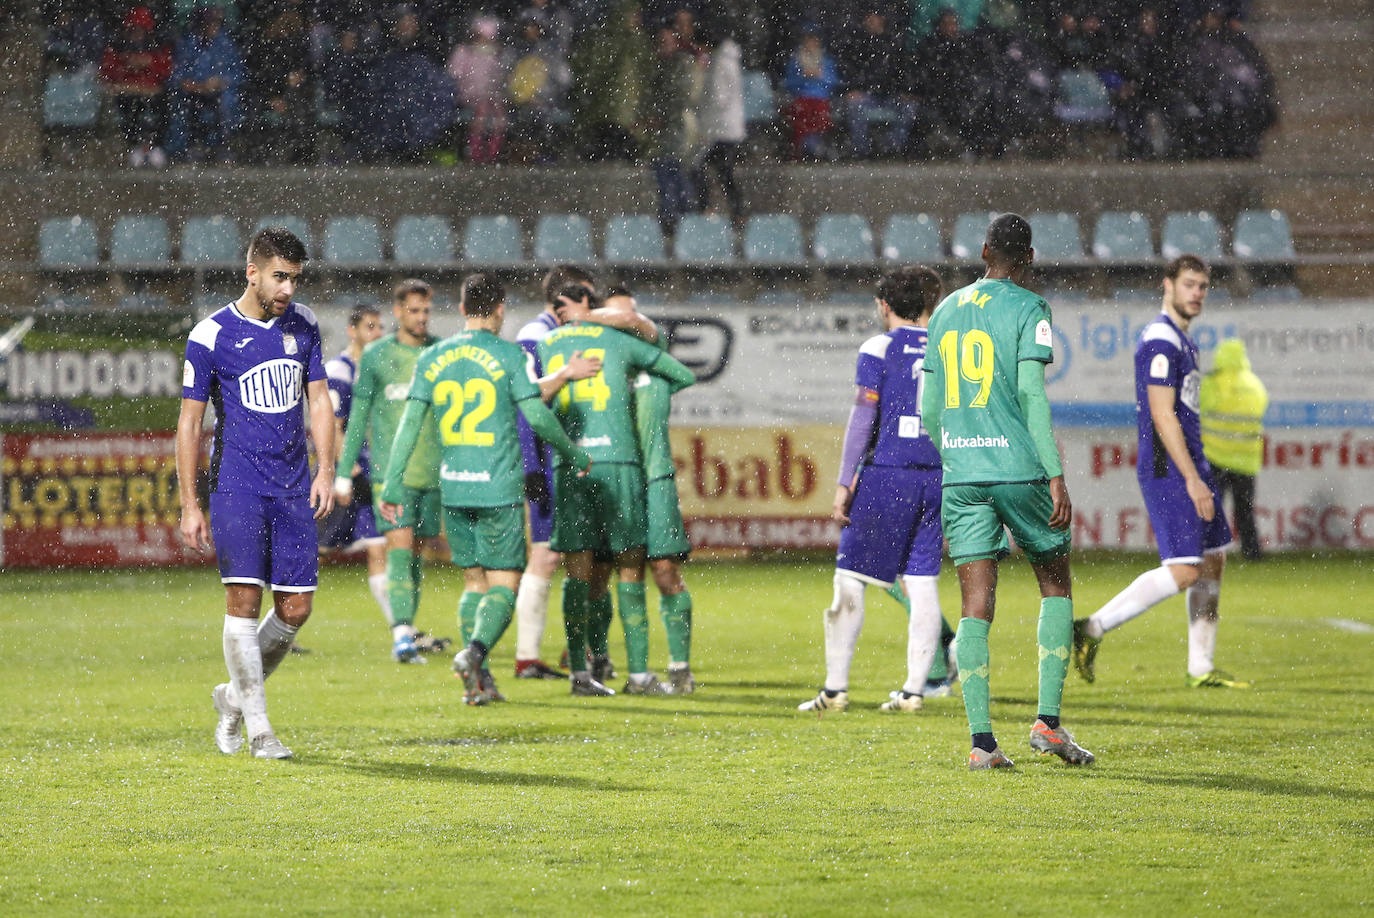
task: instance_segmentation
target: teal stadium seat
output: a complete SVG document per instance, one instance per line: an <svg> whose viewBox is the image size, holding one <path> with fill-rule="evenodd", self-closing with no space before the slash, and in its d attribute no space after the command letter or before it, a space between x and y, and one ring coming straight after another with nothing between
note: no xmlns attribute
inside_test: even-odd
<svg viewBox="0 0 1374 918"><path fill-rule="evenodd" d="M524 255L519 223L507 215L474 216L468 220L464 230L463 251L463 261L476 266L514 266L523 263Z"/></svg>
<svg viewBox="0 0 1374 918"><path fill-rule="evenodd" d="M998 215L995 211L958 214L951 240L951 254L958 259L976 261L980 259L988 228L991 222Z"/></svg>
<svg viewBox="0 0 1374 918"><path fill-rule="evenodd" d="M804 264L806 259L803 253L802 230L799 222L792 214L757 214L750 216L746 224L743 243L744 260L752 264L794 266Z"/></svg>
<svg viewBox="0 0 1374 918"><path fill-rule="evenodd" d="M242 262L245 256L242 246L239 227L237 221L221 215L188 218L183 227L179 260L184 264L195 266L228 266Z"/></svg>
<svg viewBox="0 0 1374 918"><path fill-rule="evenodd" d="M357 265L373 265L383 262L380 232L376 220L367 216L343 216L331 218L326 222L324 234L323 255L325 261L334 264Z"/></svg>
<svg viewBox="0 0 1374 918"><path fill-rule="evenodd" d="M1113 108L1108 89L1095 72L1086 68L1079 68L1061 71L1058 78L1058 94L1054 109L1056 117L1062 122L1073 124L1091 124L1109 121L1113 115Z"/></svg>
<svg viewBox="0 0 1374 918"><path fill-rule="evenodd" d="M113 227L110 246L110 263L116 267L165 265L171 261L171 248L169 231L165 219L156 215L126 215L118 218Z"/></svg>
<svg viewBox="0 0 1374 918"><path fill-rule="evenodd" d="M676 259L687 264L714 266L728 266L736 263L734 231L729 221L717 215L688 214L680 221L674 241L674 254Z"/></svg>
<svg viewBox="0 0 1374 918"><path fill-rule="evenodd" d="M587 264L594 261L590 223L586 217L574 214L550 214L539 217L536 223L534 241L534 255L537 262L544 264L566 263Z"/></svg>
<svg viewBox="0 0 1374 918"><path fill-rule="evenodd" d="M1233 229L1233 251L1236 257L1246 261L1259 262L1281 262L1293 260L1296 256L1290 225L1286 214L1278 210L1261 211L1248 209L1239 214Z"/></svg>
<svg viewBox="0 0 1374 918"><path fill-rule="evenodd" d="M827 266L871 264L874 260L874 239L872 230L866 218L857 214L826 214L819 217L816 225L813 252L818 261Z"/></svg>
<svg viewBox="0 0 1374 918"><path fill-rule="evenodd" d="M94 224L89 220L80 216L49 218L41 224L39 234L39 264L45 267L72 268L96 267L99 261L99 249Z"/></svg>
<svg viewBox="0 0 1374 918"><path fill-rule="evenodd" d="M278 226L283 227L295 235L305 246L308 253L312 251L314 246L308 223L301 217L289 215L271 215L260 217L256 222L252 231L254 235L259 231L269 226Z"/></svg>
<svg viewBox="0 0 1374 918"><path fill-rule="evenodd" d="M1099 259L1135 260L1140 261L1153 260L1155 256L1149 223L1144 215L1138 212L1111 211L1100 214L1096 223L1092 247L1093 253Z"/></svg>
<svg viewBox="0 0 1374 918"><path fill-rule="evenodd" d="M1270 305L1298 303L1303 299L1303 295L1296 285L1289 283L1282 283L1278 284L1257 286L1252 290L1248 299L1249 303L1257 305Z"/></svg>
<svg viewBox="0 0 1374 918"><path fill-rule="evenodd" d="M628 266L650 266L663 264L665 243L660 225L654 217L643 215L617 215L609 218L605 226L604 259L608 264Z"/></svg>
<svg viewBox="0 0 1374 918"><path fill-rule="evenodd" d="M72 130L95 127L99 115L100 99L94 69L84 68L70 73L56 72L49 75L45 82L43 96L43 123L45 128Z"/></svg>
<svg viewBox="0 0 1374 918"><path fill-rule="evenodd" d="M911 263L941 261L944 256L939 221L930 215L922 214L894 214L889 218L883 234L882 257L889 262Z"/></svg>
<svg viewBox="0 0 1374 918"><path fill-rule="evenodd" d="M1065 212L1035 212L1027 218L1032 230L1032 242L1037 261L1046 263L1082 261L1084 256L1079 225L1076 215Z"/></svg>
<svg viewBox="0 0 1374 918"><path fill-rule="evenodd" d="M1161 254L1167 259L1173 259L1184 253L1192 253L1204 259L1217 259L1222 257L1222 251L1219 226L1214 216L1204 211L1191 212L1171 212L1166 216L1161 243Z"/></svg>
<svg viewBox="0 0 1374 918"><path fill-rule="evenodd" d="M393 237L393 258L398 264L439 266L452 264L454 260L454 243L452 229L447 219L438 215L403 215L396 221Z"/></svg>
<svg viewBox="0 0 1374 918"><path fill-rule="evenodd" d="M746 123L751 124L773 122L777 116L777 105L774 90L768 75L764 72L756 70L744 70L742 90Z"/></svg>

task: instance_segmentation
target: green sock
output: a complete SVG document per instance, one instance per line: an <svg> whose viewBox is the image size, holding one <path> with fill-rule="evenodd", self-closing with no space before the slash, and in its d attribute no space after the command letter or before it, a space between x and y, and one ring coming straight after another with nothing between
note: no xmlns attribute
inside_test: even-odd
<svg viewBox="0 0 1374 918"><path fill-rule="evenodd" d="M423 566L420 551L412 551L410 570L410 578L412 597L412 619L418 612L423 574Z"/></svg>
<svg viewBox="0 0 1374 918"><path fill-rule="evenodd" d="M678 593L660 596L660 613L666 631L670 662L676 664L687 664L690 660L690 654L692 619L692 605L690 593L685 589Z"/></svg>
<svg viewBox="0 0 1374 918"><path fill-rule="evenodd" d="M415 597L412 584L413 551L397 548L387 550L387 572L388 595L391 606L393 625L412 624L415 616Z"/></svg>
<svg viewBox="0 0 1374 918"><path fill-rule="evenodd" d="M586 671L588 609L588 582L566 576L563 587L563 612L565 632L569 654L570 668L573 672Z"/></svg>
<svg viewBox="0 0 1374 918"><path fill-rule="evenodd" d="M648 664L649 646L645 587L643 583L628 583L622 582L617 584L617 599L625 637L628 669L631 674L648 672Z"/></svg>
<svg viewBox="0 0 1374 918"><path fill-rule="evenodd" d="M941 621L941 638L940 643L936 650L935 656L927 680L936 681L942 681L948 678L947 649L955 634L942 614Z"/></svg>
<svg viewBox="0 0 1374 918"><path fill-rule="evenodd" d="M961 619L957 630L956 660L959 668L966 714L971 734L991 733L989 673L990 661L988 646L989 623L978 619L965 617Z"/></svg>
<svg viewBox="0 0 1374 918"><path fill-rule="evenodd" d="M613 601L607 591L600 596L588 598L588 615L587 636L588 650L594 656L609 656L608 638L610 626L614 616Z"/></svg>
<svg viewBox="0 0 1374 918"><path fill-rule="evenodd" d="M485 594L479 592L465 590L460 597L458 605L458 615L462 647L466 646L472 639L477 617L478 608Z"/></svg>
<svg viewBox="0 0 1374 918"><path fill-rule="evenodd" d="M1064 683L1067 671L1072 638L1073 606L1071 599L1064 597L1048 597L1042 599L1037 630L1039 665L1039 680L1038 713L1057 716L1060 712Z"/></svg>
<svg viewBox="0 0 1374 918"><path fill-rule="evenodd" d="M895 581L884 590L890 597L910 613L910 604L909 599L900 581Z"/></svg>
<svg viewBox="0 0 1374 918"><path fill-rule="evenodd" d="M482 598L476 609L476 622L472 639L485 645L489 652L495 646L511 621L515 602L515 593L507 587L497 586L490 588Z"/></svg>

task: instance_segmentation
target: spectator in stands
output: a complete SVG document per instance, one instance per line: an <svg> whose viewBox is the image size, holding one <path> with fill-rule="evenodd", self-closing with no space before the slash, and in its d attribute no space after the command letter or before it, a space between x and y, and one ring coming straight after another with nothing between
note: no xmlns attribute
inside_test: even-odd
<svg viewBox="0 0 1374 918"><path fill-rule="evenodd" d="M1276 121L1275 91L1273 78L1261 54L1245 34L1237 19L1235 27L1228 25L1221 7L1214 7L1205 14L1187 51L1193 102L1202 111L1198 154L1207 157L1255 157L1262 133Z"/></svg>
<svg viewBox="0 0 1374 918"><path fill-rule="evenodd" d="M832 128L832 99L840 84L840 78L834 61L825 49L817 26L809 23L803 26L801 38L785 69L783 85L791 97L789 112L793 158L831 158L831 152L827 144L827 136Z"/></svg>
<svg viewBox="0 0 1374 918"><path fill-rule="evenodd" d="M644 32L639 0L619 0L609 10L603 23L578 43L572 59L574 123L582 156L593 161L634 160L639 156L644 130L641 117L645 104L644 95L653 79L656 66L653 46Z"/></svg>
<svg viewBox="0 0 1374 918"><path fill-rule="evenodd" d="M1162 34L1157 10L1151 6L1141 10L1134 28L1120 43L1116 65L1123 79L1113 94L1116 124L1125 141L1124 155L1130 159L1155 159L1168 155L1176 129L1178 82L1176 53L1173 43Z"/></svg>
<svg viewBox="0 0 1374 918"><path fill-rule="evenodd" d="M844 99L851 147L855 157L868 159L872 152L869 136L869 122L875 111L886 109L890 114L885 142L879 147L883 153L898 156L905 150L917 111L916 99L912 92L912 80L904 37L890 29L882 6L865 6L861 24L846 31L850 39L837 47L837 54L846 91Z"/></svg>
<svg viewBox="0 0 1374 918"><path fill-rule="evenodd" d="M575 32L574 18L568 9L555 0L528 0L527 11L537 14L542 23L544 38L555 46L564 60L570 56Z"/></svg>
<svg viewBox="0 0 1374 918"><path fill-rule="evenodd" d="M740 158L741 147L746 137L746 124L743 85L742 52L730 26L722 24L718 41L709 32L701 36L701 45L708 57L700 105L699 128L701 139L699 161L692 180L698 197L697 210L709 210L709 176L714 175L720 186L731 219L737 226L743 221L743 199L735 180L734 169Z"/></svg>
<svg viewBox="0 0 1374 918"><path fill-rule="evenodd" d="M147 165L161 167L167 163L161 144L166 127L166 84L172 72L172 50L157 37L155 19L148 7L138 6L127 11L119 38L106 47L100 64L100 75L106 93L113 99L123 137L129 148L129 162L136 167Z"/></svg>
<svg viewBox="0 0 1374 918"><path fill-rule="evenodd" d="M470 41L456 47L449 59L447 69L457 88L458 99L468 115L467 157L471 163L488 164L498 161L504 143L507 123L506 90L511 61L499 42L500 19L489 15L479 15L473 21Z"/></svg>
<svg viewBox="0 0 1374 918"><path fill-rule="evenodd" d="M454 124L456 113L456 95L453 82L433 57L434 39L422 30L419 16L414 7L403 5L393 9L388 50L378 62L373 78L373 89L379 108L376 121L370 125L371 137L366 146L393 161L414 163Z"/></svg>
<svg viewBox="0 0 1374 918"><path fill-rule="evenodd" d="M938 29L940 16L947 10L954 13L960 29L964 31L972 31L977 27L983 17L986 0L911 0L912 16L910 23L910 36L917 44Z"/></svg>
<svg viewBox="0 0 1374 918"><path fill-rule="evenodd" d="M546 21L542 13L528 8L521 16L519 36L515 43L508 93L512 113L511 126L513 152L518 161L544 163L551 162L556 156L559 130L568 117L568 96L572 80L572 74L566 57L558 43L546 35Z"/></svg>
<svg viewBox="0 0 1374 918"><path fill-rule="evenodd" d="M649 91L645 96L645 153L649 158L658 189L658 218L665 237L672 240L682 214L693 209L696 199L685 163L698 141L698 127L696 112L702 85L702 75L694 55L680 46L676 31L667 24L658 30L656 65Z"/></svg>
<svg viewBox="0 0 1374 918"><path fill-rule="evenodd" d="M96 4L78 2L74 0L58 0L46 6L43 21L52 24L48 27L44 47L45 62L67 70L78 70L94 66L101 61L106 44L105 30Z"/></svg>
<svg viewBox="0 0 1374 918"><path fill-rule="evenodd" d="M671 13L670 22L679 47L683 51L692 55L698 64L704 66L707 59L707 52L698 39L696 17L691 8L684 6L679 6Z"/></svg>
<svg viewBox="0 0 1374 918"><path fill-rule="evenodd" d="M244 66L239 48L223 29L224 13L217 7L198 7L192 15L190 27L177 46L173 61L170 127L167 138L167 152L175 160L199 161L211 156L225 162L232 160L229 142L242 120L240 95Z"/></svg>
<svg viewBox="0 0 1374 918"><path fill-rule="evenodd" d="M1003 133L998 123L1001 113L997 110L996 71L987 64L997 56L987 37L963 30L954 9L946 8L938 16L935 30L916 48L915 55L921 86L921 96L928 100L942 120L957 134L965 158L977 155L998 155L1003 143Z"/></svg>
<svg viewBox="0 0 1374 918"><path fill-rule="evenodd" d="M370 127L378 120L378 100L372 88L372 75L377 58L374 46L366 40L366 32L350 24L338 31L337 37L325 54L321 77L326 108L337 113L338 129L345 161L355 162L367 160L374 154L371 145L374 134Z"/></svg>
<svg viewBox="0 0 1374 918"><path fill-rule="evenodd" d="M310 5L302 0L273 0L258 7L263 22L249 34L247 48L248 94L254 138L260 146L260 155L268 162L300 164L312 161L314 154L316 100L315 85L310 66L311 33Z"/></svg>
<svg viewBox="0 0 1374 918"><path fill-rule="evenodd" d="M1062 9L1056 17L1053 28L1049 32L1047 38L1048 47L1057 66L1062 70L1077 69L1086 63L1089 53L1088 44L1075 11L1071 9Z"/></svg>

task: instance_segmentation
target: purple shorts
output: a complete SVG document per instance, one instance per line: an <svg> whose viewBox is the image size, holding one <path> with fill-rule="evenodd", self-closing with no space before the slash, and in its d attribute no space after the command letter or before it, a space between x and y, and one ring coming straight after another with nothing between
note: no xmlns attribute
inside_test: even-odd
<svg viewBox="0 0 1374 918"><path fill-rule="evenodd" d="M542 511L538 503L534 502L528 502L529 512L530 544L549 543L553 528L553 493L554 487L553 476L546 471L546 476L550 498L547 512Z"/></svg>
<svg viewBox="0 0 1374 918"><path fill-rule="evenodd" d="M901 575L937 576L941 567L943 538L940 520L942 475L940 469L910 469L866 465L862 470L849 514L852 523L841 530L836 562L837 570L851 573L863 580L889 586Z"/></svg>
<svg viewBox="0 0 1374 918"><path fill-rule="evenodd" d="M1203 476L1211 491L1216 513L1210 522L1200 519L1181 478L1144 479L1140 481L1143 498L1154 531L1161 563L1200 563L1205 552L1223 549L1232 543L1232 534L1217 487L1209 475Z"/></svg>
<svg viewBox="0 0 1374 918"><path fill-rule="evenodd" d="M212 493L210 497L210 524L222 580L225 584L252 584L285 592L310 592L316 590L318 575L317 531L308 495L276 497L252 494Z"/></svg>

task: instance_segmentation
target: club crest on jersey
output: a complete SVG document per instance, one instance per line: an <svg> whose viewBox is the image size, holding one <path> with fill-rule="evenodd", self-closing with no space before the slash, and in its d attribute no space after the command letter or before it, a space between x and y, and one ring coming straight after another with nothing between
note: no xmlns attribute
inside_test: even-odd
<svg viewBox="0 0 1374 918"><path fill-rule="evenodd" d="M243 406L257 412L273 414L289 411L300 404L303 391L302 381L303 375L301 364L297 361L284 358L280 358L261 363L239 377L240 400Z"/></svg>
<svg viewBox="0 0 1374 918"><path fill-rule="evenodd" d="M294 355L298 353L298 345L294 334L283 332L282 335L284 351L287 355Z"/></svg>

